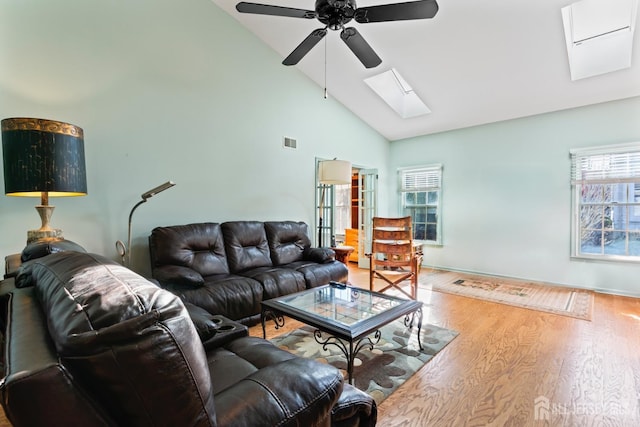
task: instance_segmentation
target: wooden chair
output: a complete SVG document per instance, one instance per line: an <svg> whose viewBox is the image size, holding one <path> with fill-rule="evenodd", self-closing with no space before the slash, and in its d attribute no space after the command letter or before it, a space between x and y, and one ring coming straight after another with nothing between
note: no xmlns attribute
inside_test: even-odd
<svg viewBox="0 0 640 427"><path fill-rule="evenodd" d="M366 255L370 260L369 274L370 282L370 290L374 292L374 281L377 277L385 282L385 286L377 292L383 292L391 288L395 288L411 299L417 299L418 279L419 272L422 261L422 252L413 241L411 216L400 218L389 218L373 217L372 244L372 253ZM408 292L401 287L401 282L410 280L410 291Z"/></svg>

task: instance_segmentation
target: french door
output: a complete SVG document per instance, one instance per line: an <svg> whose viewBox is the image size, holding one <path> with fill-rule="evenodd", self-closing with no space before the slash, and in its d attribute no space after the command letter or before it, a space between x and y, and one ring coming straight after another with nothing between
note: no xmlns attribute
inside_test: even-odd
<svg viewBox="0 0 640 427"><path fill-rule="evenodd" d="M360 169L358 172L359 194L358 209L358 228L359 232L358 245L358 267L369 269L369 259L364 255L371 252L372 238L372 221L377 212L377 208L378 174L377 169Z"/></svg>

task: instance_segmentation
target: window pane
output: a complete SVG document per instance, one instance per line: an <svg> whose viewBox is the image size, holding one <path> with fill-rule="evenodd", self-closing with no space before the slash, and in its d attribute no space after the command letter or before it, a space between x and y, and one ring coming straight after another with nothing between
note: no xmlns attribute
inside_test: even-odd
<svg viewBox="0 0 640 427"><path fill-rule="evenodd" d="M417 223L419 224L414 224L414 239L419 240L425 240L427 239L426 230L426 225L423 223Z"/></svg>
<svg viewBox="0 0 640 427"><path fill-rule="evenodd" d="M436 224L427 224L426 229L426 240L433 240L433 241L437 240L437 228Z"/></svg>
<svg viewBox="0 0 640 427"><path fill-rule="evenodd" d="M608 186L608 191L605 191L605 196L609 195L609 199L606 201L611 201L619 203L626 203L627 201L628 188L629 184L623 183L616 184L612 184Z"/></svg>
<svg viewBox="0 0 640 427"><path fill-rule="evenodd" d="M629 255L634 256L640 256L640 233L634 233L636 232L632 233L629 233Z"/></svg>
<svg viewBox="0 0 640 427"><path fill-rule="evenodd" d="M421 205L425 205L426 203L426 192L418 192L416 195L416 203Z"/></svg>
<svg viewBox="0 0 640 427"><path fill-rule="evenodd" d="M616 230L627 230L627 217L628 205L617 205L613 206L609 209L610 214L610 218L605 219L605 226L608 228L612 228Z"/></svg>
<svg viewBox="0 0 640 427"><path fill-rule="evenodd" d="M406 192L408 193L404 193L405 197L405 205L411 205L415 204L415 193L411 192Z"/></svg>
<svg viewBox="0 0 640 427"><path fill-rule="evenodd" d="M581 203L598 203L603 201L603 185L597 184L591 184L587 185L581 185Z"/></svg>
<svg viewBox="0 0 640 427"><path fill-rule="evenodd" d="M438 200L438 192L434 191L430 191L429 193L428 191L428 201L427 199L428 204L437 204Z"/></svg>
<svg viewBox="0 0 640 427"><path fill-rule="evenodd" d="M426 208L415 208L412 220L413 218L413 223L422 223L426 222L427 218L427 212Z"/></svg>
<svg viewBox="0 0 640 427"><path fill-rule="evenodd" d="M608 255L626 255L626 232L605 232L605 238L604 253Z"/></svg>
<svg viewBox="0 0 640 427"><path fill-rule="evenodd" d="M590 239L586 241L583 241L580 248L580 252L583 254L595 254L599 255L602 254L602 249L600 245L596 244L593 243L595 239Z"/></svg>
<svg viewBox="0 0 640 427"><path fill-rule="evenodd" d="M431 207L430 207L426 209L427 214L426 217L426 221L430 223L433 223L437 222L437 208Z"/></svg>
<svg viewBox="0 0 640 427"><path fill-rule="evenodd" d="M604 215L602 206L582 206L580 210L580 228L586 230L591 230L596 229L598 230L603 228L603 219Z"/></svg>

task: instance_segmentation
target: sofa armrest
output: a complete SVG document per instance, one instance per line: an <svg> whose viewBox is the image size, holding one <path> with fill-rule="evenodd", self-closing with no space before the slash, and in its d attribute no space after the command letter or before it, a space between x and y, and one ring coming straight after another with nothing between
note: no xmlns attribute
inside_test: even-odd
<svg viewBox="0 0 640 427"><path fill-rule="evenodd" d="M63 366L48 333L46 320L33 293L33 288L15 290L4 297L8 299L6 326L4 333L5 345L4 377L0 384L0 399L7 418L16 426L36 425L59 426L79 425L102 426L111 426L115 423L108 418L103 408L77 383L77 379Z"/></svg>
<svg viewBox="0 0 640 427"><path fill-rule="evenodd" d="M314 248L312 247L307 247L304 252L303 256L304 260L313 261L319 263L325 263L330 262L335 260L335 252L331 248L325 247Z"/></svg>
<svg viewBox="0 0 640 427"><path fill-rule="evenodd" d="M162 284L173 284L196 287L204 286L204 279L201 274L191 268L174 265L165 265L154 268L152 274L155 279Z"/></svg>
<svg viewBox="0 0 640 427"><path fill-rule="evenodd" d="M248 329L246 326L220 315L213 315L203 308L194 304L185 301L184 304L203 344L205 350L209 350L220 347L230 341L241 337L248 336Z"/></svg>
<svg viewBox="0 0 640 427"><path fill-rule="evenodd" d="M333 366L302 358L295 358L264 367L256 372L219 393L215 396L218 425L283 425L324 426L330 424L331 411L342 390L343 380L341 373Z"/></svg>
<svg viewBox="0 0 640 427"><path fill-rule="evenodd" d="M349 384L344 384L343 390L338 401L334 406L332 410L332 427L375 427L377 420L377 406L375 401L371 396Z"/></svg>

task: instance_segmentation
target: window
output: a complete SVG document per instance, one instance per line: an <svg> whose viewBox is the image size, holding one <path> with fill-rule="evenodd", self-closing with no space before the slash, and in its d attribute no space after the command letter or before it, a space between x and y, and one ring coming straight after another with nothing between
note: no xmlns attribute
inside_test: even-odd
<svg viewBox="0 0 640 427"><path fill-rule="evenodd" d="M441 195L442 165L432 165L418 168L404 169L399 170L401 205L403 215L408 215L412 217L414 239L434 244L441 244Z"/></svg>
<svg viewBox="0 0 640 427"><path fill-rule="evenodd" d="M573 210L573 222L572 226L573 242L572 255L577 257L618 260L640 261L640 143L635 143L576 150L571 151L572 168Z"/></svg>

